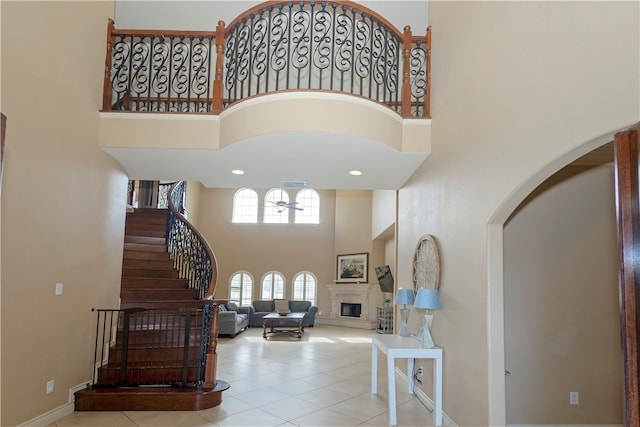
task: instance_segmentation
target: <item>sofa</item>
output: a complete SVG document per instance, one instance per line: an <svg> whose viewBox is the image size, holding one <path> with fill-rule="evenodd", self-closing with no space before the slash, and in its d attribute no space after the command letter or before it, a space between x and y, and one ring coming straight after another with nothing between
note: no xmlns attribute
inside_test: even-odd
<svg viewBox="0 0 640 427"><path fill-rule="evenodd" d="M219 322L219 330L218 335L228 335L234 338L236 334L249 327L250 317L249 309L246 307L238 307L235 303L229 302L230 303L220 305L218 318Z"/></svg>
<svg viewBox="0 0 640 427"><path fill-rule="evenodd" d="M249 311L249 325L252 327L263 327L263 316L276 311L275 307L276 305L274 300L254 300L251 306L241 307L239 308L247 308ZM306 327L313 327L315 322L315 317L318 310L317 306L312 305L310 301L305 301L289 300L288 303L289 310L292 312L305 312L306 314L303 324Z"/></svg>

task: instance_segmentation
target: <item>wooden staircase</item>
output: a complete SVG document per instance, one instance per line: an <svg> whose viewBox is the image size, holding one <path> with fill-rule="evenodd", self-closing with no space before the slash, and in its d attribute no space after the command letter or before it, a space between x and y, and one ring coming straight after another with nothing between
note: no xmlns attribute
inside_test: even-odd
<svg viewBox="0 0 640 427"><path fill-rule="evenodd" d="M176 315L166 319L162 316L152 317L142 311L130 314L129 322L140 322L128 327L126 365L123 370L122 354L124 333L118 332L116 342L109 348L109 362L97 369L97 384L111 384L119 386L90 386L75 394L75 411L144 410L200 410L219 405L222 399L222 392L230 386L225 381L217 381L213 387L171 387L166 384L194 384L197 380L201 338L201 314L185 313L181 317ZM157 309L200 308L204 304L198 299L198 290L188 288L187 280L179 277L179 273L174 267L166 247L167 209L137 209L127 213L124 244L121 286L121 309ZM186 354L189 366L172 366ZM124 318L121 313L118 328L120 332ZM121 387L140 383L145 387Z"/></svg>
<svg viewBox="0 0 640 427"><path fill-rule="evenodd" d="M165 239L167 224L167 209L137 209L133 212L128 212L126 221L121 286L121 308L139 307L150 308L155 308L176 306L175 302L191 304L197 297L197 289L188 289L186 280L178 278L178 271L174 269L167 250Z"/></svg>

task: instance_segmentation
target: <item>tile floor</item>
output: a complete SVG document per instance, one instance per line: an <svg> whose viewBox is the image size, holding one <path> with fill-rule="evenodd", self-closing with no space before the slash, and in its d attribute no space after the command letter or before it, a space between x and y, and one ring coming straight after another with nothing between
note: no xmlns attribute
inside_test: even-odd
<svg viewBox="0 0 640 427"><path fill-rule="evenodd" d="M306 328L302 339L286 336L271 336L267 342L262 337L262 328L251 328L233 338L219 337L217 378L227 381L231 386L223 395L222 403L216 407L202 411L182 412L125 411L121 412L76 412L53 423L49 427L99 426L172 426L301 426L388 426L386 357L380 353L378 359L378 395L370 393L371 337L376 331L317 325L313 328ZM397 375L398 426L432 426L432 415L415 396L406 393L406 382Z"/></svg>

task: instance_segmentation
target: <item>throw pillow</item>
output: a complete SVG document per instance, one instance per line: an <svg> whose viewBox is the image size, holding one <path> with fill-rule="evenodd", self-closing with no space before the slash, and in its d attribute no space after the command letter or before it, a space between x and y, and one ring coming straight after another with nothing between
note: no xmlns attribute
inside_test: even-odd
<svg viewBox="0 0 640 427"><path fill-rule="evenodd" d="M289 301L285 299L276 299L274 300L275 304L275 311L279 313L288 313L290 312L289 307Z"/></svg>

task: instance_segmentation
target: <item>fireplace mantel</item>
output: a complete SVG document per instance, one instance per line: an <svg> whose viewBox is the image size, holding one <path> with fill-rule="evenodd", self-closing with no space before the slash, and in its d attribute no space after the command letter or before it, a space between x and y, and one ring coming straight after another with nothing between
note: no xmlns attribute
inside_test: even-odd
<svg viewBox="0 0 640 427"><path fill-rule="evenodd" d="M374 329L375 325L375 314L371 314L371 309L375 310L375 306L370 306L370 292L376 286L373 284L358 284L348 283L346 284L337 283L326 285L330 293L331 301L331 311L328 319L331 324ZM361 314L359 318L350 317L341 315L341 303L350 303L361 304Z"/></svg>

